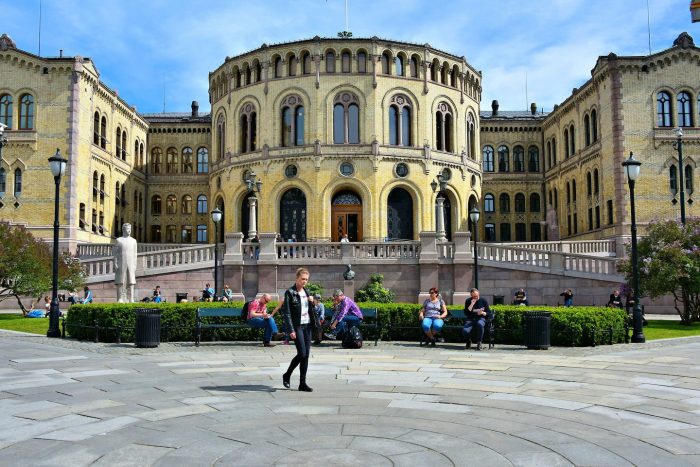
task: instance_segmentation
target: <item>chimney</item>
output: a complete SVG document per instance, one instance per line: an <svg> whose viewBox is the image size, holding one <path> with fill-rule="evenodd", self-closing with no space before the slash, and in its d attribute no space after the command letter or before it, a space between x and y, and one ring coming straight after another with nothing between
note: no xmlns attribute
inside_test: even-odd
<svg viewBox="0 0 700 467"><path fill-rule="evenodd" d="M492 103L492 116L497 116L498 114L499 104L497 100L493 100Z"/></svg>
<svg viewBox="0 0 700 467"><path fill-rule="evenodd" d="M63 58L63 49L60 49L59 52L59 58Z"/></svg>
<svg viewBox="0 0 700 467"><path fill-rule="evenodd" d="M531 113L533 116L536 115L537 111L537 106L535 102L531 103L530 108Z"/></svg>
<svg viewBox="0 0 700 467"><path fill-rule="evenodd" d="M198 117L198 112L199 106L198 101L192 101L191 107L192 111L191 115L193 118Z"/></svg>

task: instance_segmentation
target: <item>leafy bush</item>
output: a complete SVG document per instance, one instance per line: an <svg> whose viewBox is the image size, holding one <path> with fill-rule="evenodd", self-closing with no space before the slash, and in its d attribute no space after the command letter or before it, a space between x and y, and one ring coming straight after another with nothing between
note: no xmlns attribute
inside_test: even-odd
<svg viewBox="0 0 700 467"><path fill-rule="evenodd" d="M612 339L614 343L624 342L625 311L616 308L598 307L529 307L498 305L490 307L495 311L496 343L521 345L523 341L522 327L526 311L551 311L551 346L587 346L593 343L592 331L596 329L596 343L608 343L610 338L609 329L613 328ZM66 323L68 336L79 339L93 339L95 322L100 327L99 340L105 342L114 342L116 337L115 330L106 328L122 327L122 342L132 342L135 322L135 312L136 308L161 309L162 338L171 341L194 341L196 309L202 305L198 303L122 304L106 304L73 305L67 314ZM359 306L365 308L377 308L384 339L417 341L421 331L418 319L420 305L408 303L359 302ZM261 330L246 328L236 329L203 329L202 340L258 340ZM448 342L463 342L458 330L446 330L444 334ZM242 307L242 302L222 303L206 303L206 308L225 307ZM208 318L223 323L235 320L225 318ZM279 313L274 317L281 330L281 317ZM451 305L448 310L463 309L462 305ZM277 305L271 302L267 307L271 310Z"/></svg>
<svg viewBox="0 0 700 467"><path fill-rule="evenodd" d="M355 298L357 302L373 302L386 304L387 303L392 303L395 297L395 293L382 285L383 279L383 274L372 274L370 277L370 282L362 289L357 290L355 294Z"/></svg>
<svg viewBox="0 0 700 467"><path fill-rule="evenodd" d="M306 286L308 293L312 296L316 294L323 296L323 289L320 284L315 283L311 282L308 282Z"/></svg>

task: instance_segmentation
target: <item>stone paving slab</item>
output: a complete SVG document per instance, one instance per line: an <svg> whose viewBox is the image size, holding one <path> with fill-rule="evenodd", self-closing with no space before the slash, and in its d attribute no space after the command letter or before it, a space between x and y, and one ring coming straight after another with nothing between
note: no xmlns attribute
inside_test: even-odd
<svg viewBox="0 0 700 467"><path fill-rule="evenodd" d="M168 343L154 349L138 349L128 344L98 344L0 332L0 465L176 465L430 465L535 465L700 465L700 343L700 338L589 348L551 348L547 351L527 351L520 347L500 347L479 353L451 343L428 349L413 343L383 343L350 352L330 343L313 348L308 381L316 390L311 394L296 392L297 374L292 377L292 390L283 389L280 377L294 353L293 346L261 347L256 343L207 343L198 349L189 343Z"/></svg>

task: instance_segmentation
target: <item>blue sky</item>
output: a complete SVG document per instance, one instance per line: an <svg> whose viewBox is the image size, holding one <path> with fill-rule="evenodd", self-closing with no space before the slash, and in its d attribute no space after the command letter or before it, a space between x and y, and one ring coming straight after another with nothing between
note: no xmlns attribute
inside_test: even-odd
<svg viewBox="0 0 700 467"><path fill-rule="evenodd" d="M62 48L65 55L81 55L93 58L104 82L142 113L189 110L191 100L199 100L201 111L208 111L207 85L208 73L218 67L227 56L234 56L262 45L314 37L333 37L345 27L345 0L264 0L258 1L220 0L198 1L166 0L42 0L41 55L56 56ZM424 43L459 56L464 55L472 66L484 73L482 109L490 109L491 99L498 99L502 110L527 110L529 101L548 111L588 79L598 56L614 52L620 55L648 55L647 0L349 0L349 28L355 38L376 36L401 41ZM700 45L700 23L690 23L689 0L648 0L651 14L651 53L668 48L681 31L688 31ZM0 0L0 31L9 34L21 49L38 54L39 0Z"/></svg>

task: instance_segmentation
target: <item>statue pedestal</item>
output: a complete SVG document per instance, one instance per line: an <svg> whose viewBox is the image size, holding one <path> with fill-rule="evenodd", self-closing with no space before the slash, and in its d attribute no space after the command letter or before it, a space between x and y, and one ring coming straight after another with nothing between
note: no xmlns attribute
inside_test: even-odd
<svg viewBox="0 0 700 467"><path fill-rule="evenodd" d="M350 297L354 302L355 298L355 289L354 280L344 280L343 285L343 294L348 297Z"/></svg>

